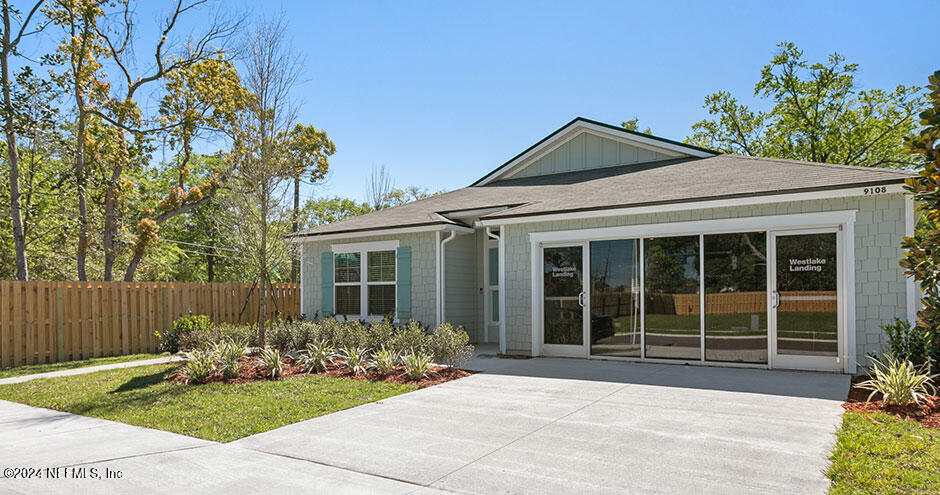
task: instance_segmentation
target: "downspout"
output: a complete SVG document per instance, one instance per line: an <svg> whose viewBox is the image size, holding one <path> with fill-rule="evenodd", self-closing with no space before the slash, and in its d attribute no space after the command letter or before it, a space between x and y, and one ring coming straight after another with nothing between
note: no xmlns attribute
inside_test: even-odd
<svg viewBox="0 0 940 495"><path fill-rule="evenodd" d="M457 234L455 230L450 230L450 236L441 241L438 248L439 252L438 260L439 260L439 275L438 295L439 307L437 312L438 318L437 324L439 325L444 322L446 318L445 309L446 308L445 303L446 284L445 279L445 259L446 251L445 247L446 243L454 239ZM438 238L441 236L438 233Z"/></svg>

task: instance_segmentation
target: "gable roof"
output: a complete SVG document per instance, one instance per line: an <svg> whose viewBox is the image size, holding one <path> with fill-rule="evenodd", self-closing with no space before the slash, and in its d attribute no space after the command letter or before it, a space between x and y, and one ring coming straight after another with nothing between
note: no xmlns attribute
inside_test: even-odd
<svg viewBox="0 0 940 495"><path fill-rule="evenodd" d="M903 183L905 179L917 175L906 171L848 166L791 160L759 158L728 154L700 158L690 157L622 166L501 180L484 185L475 185L410 203L298 232L288 237L310 237L371 231L380 234L383 230L413 227L446 228L470 226L451 213L498 208L479 217L486 222L551 214L687 203L726 199L778 195Z"/></svg>
<svg viewBox="0 0 940 495"><path fill-rule="evenodd" d="M485 185L498 180L504 180L515 170L524 166L552 150L555 146L559 145L581 132L589 132L606 137L626 141L632 144L661 150L675 156L698 157L714 156L719 153L707 149L660 137L625 129L621 126L615 126L582 117L577 117L572 120L473 183L471 186Z"/></svg>

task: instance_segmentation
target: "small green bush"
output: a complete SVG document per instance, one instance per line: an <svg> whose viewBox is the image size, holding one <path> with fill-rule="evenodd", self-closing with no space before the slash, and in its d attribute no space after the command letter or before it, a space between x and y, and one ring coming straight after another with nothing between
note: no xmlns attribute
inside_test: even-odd
<svg viewBox="0 0 940 495"><path fill-rule="evenodd" d="M431 373L431 367L432 357L426 354L409 354L404 357L402 361L405 369L405 376L410 380L417 381L427 376Z"/></svg>
<svg viewBox="0 0 940 495"><path fill-rule="evenodd" d="M471 359L473 352L473 346L469 344L469 337L462 327L454 328L452 324L448 323L443 323L434 330L429 340L430 353L434 362L440 364L452 367L460 367Z"/></svg>
<svg viewBox="0 0 940 495"><path fill-rule="evenodd" d="M213 325L211 319L205 315L191 315L182 317L174 321L171 328L162 332L158 330L154 333L160 343L159 346L162 352L176 353L187 348L181 346L181 339L185 339L192 334L208 331Z"/></svg>
<svg viewBox="0 0 940 495"><path fill-rule="evenodd" d="M283 364L280 351L270 347L263 349L260 355L260 362L267 372L267 374L271 379L276 379L283 375Z"/></svg>
<svg viewBox="0 0 940 495"><path fill-rule="evenodd" d="M251 324L241 324L219 323L214 324L207 328L200 328L185 334L180 335L180 349L184 351L209 347L221 342L230 341L244 343L248 346L257 347L257 331L255 326Z"/></svg>
<svg viewBox="0 0 940 495"><path fill-rule="evenodd" d="M930 330L912 324L905 320L895 319L894 323L882 327L888 338L889 353L898 359L904 361L910 361L916 366L921 366L930 363L932 342Z"/></svg>
<svg viewBox="0 0 940 495"><path fill-rule="evenodd" d="M393 373L399 361L399 357L389 349L382 347L374 356L375 368L381 373L387 375Z"/></svg>
<svg viewBox="0 0 940 495"><path fill-rule="evenodd" d="M366 329L366 342L362 343L364 347L372 349L380 349L389 345L398 330L391 320L386 317L383 320L369 324Z"/></svg>
<svg viewBox="0 0 940 495"><path fill-rule="evenodd" d="M871 356L872 368L869 374L869 380L859 383L856 387L872 391L868 398L869 402L876 393L882 393L884 404L904 406L912 404L919 404L927 396L937 392L930 382L932 377L928 374L926 365L916 366L908 360L900 360L888 354L881 360Z"/></svg>
<svg viewBox="0 0 940 495"><path fill-rule="evenodd" d="M318 373L326 370L328 365L332 363L336 355L334 348L324 341L319 341L312 343L306 345L306 355L301 359L301 363L307 373Z"/></svg>
<svg viewBox="0 0 940 495"><path fill-rule="evenodd" d="M213 353L207 349L195 350L188 352L184 355L184 363L182 367L182 371L186 378L187 383L203 383L211 377L215 370L215 361Z"/></svg>
<svg viewBox="0 0 940 495"><path fill-rule="evenodd" d="M414 354L419 353L428 353L430 339L426 329L417 321L412 320L398 328L398 330L387 345L387 347L398 355Z"/></svg>

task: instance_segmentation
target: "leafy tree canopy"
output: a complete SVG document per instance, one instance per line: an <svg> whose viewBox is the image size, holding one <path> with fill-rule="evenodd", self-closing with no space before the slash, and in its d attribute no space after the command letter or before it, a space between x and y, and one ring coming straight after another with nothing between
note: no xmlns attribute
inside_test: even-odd
<svg viewBox="0 0 940 495"><path fill-rule="evenodd" d="M754 96L771 104L768 110L755 110L742 103L727 91L720 91L706 97L704 107L711 117L694 124L687 143L727 153L875 167L912 167L916 160L902 148L902 141L916 127L916 115L923 102L919 87L898 85L894 90L878 89L862 89L855 79L857 64L847 62L842 55L834 53L824 62L810 63L792 42L779 43L780 52L761 70L760 77L754 88Z"/></svg>

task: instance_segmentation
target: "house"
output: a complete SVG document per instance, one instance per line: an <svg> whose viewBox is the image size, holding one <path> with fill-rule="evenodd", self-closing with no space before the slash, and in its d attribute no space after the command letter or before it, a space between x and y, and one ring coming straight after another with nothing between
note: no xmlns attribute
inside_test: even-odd
<svg viewBox="0 0 940 495"><path fill-rule="evenodd" d="M909 172L724 154L578 117L467 187L419 201L295 233L289 240L302 244L302 312L309 318L336 315L357 319L389 314L430 324L446 321L463 326L476 343L498 343L502 353L852 372L868 352L881 352L885 338L881 326L898 318L913 319L919 296L912 280L906 279L899 265L901 238L914 232L914 203L901 187Z"/></svg>

